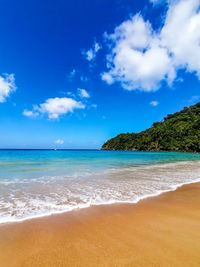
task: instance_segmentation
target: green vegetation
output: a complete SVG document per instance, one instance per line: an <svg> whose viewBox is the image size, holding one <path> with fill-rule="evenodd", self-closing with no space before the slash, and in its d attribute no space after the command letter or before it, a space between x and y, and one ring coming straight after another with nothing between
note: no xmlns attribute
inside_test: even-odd
<svg viewBox="0 0 200 267"><path fill-rule="evenodd" d="M139 133L132 133L120 134L104 143L102 147L103 150L117 150L158 151L173 151L196 152L200 152L200 102L190 107L185 107L182 111L171 114L164 118L163 122L157 122L153 123L152 127L146 130Z"/></svg>

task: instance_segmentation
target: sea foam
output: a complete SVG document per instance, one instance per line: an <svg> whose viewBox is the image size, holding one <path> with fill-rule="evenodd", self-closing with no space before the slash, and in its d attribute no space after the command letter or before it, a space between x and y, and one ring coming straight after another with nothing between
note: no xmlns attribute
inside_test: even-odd
<svg viewBox="0 0 200 267"><path fill-rule="evenodd" d="M171 191L183 185L200 181L200 161L181 161L183 162L163 163L158 163L149 165L131 166L116 168L109 168L97 170L81 171L56 176L47 175L36 177L26 178L24 177L0 179L0 223L20 221L32 218L70 211L75 209L79 209L89 207L93 205L101 205L117 203L136 203L142 199L158 195L164 192Z"/></svg>

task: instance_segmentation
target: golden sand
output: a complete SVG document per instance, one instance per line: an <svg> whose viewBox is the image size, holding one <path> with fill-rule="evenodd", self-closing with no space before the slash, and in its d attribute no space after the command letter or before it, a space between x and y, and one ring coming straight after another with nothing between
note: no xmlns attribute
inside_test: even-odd
<svg viewBox="0 0 200 267"><path fill-rule="evenodd" d="M143 200L137 204L111 205L99 206L41 218L29 220L23 222L6 224L0 226L0 267L9 267L22 266L26 267L33 266L41 267L62 266L181 266L200 266L200 183L185 186L175 191L163 194L159 196Z"/></svg>

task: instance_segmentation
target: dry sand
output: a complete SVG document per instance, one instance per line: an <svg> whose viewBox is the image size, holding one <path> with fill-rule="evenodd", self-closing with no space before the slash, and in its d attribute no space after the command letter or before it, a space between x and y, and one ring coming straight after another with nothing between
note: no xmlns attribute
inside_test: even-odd
<svg viewBox="0 0 200 267"><path fill-rule="evenodd" d="M109 205L92 207L67 213L29 220L23 222L6 224L0 226L0 267L9 267L22 266L26 267L33 266L41 267L62 266L181 266L200 266L200 183L183 186L175 191L163 194L157 197L149 198L141 201L137 204Z"/></svg>

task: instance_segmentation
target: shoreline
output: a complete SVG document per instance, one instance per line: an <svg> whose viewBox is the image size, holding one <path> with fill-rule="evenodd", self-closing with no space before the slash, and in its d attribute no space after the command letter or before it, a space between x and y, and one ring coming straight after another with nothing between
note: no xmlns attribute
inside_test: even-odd
<svg viewBox="0 0 200 267"><path fill-rule="evenodd" d="M51 211L46 213L34 215L32 216L28 216L24 218L4 219L0 219L0 227L6 224L15 223L33 220L37 219L65 213L69 213L73 211L95 207L102 206L124 204L136 204L145 199L146 199L159 196L168 192L172 192L186 185L192 184L200 182L200 178L196 178L196 179L190 181L172 185L169 189L158 190L158 191L154 193L141 196L132 201L118 200L113 200L105 202L95 203L87 202L89 203L79 204L73 207L68 207L65 209L57 211ZM184 165L187 163L200 163L200 160L197 160L193 161L181 161L175 162L159 163L143 166L141 167L144 168L153 168L159 166L159 167L163 167L163 165L169 167L180 165ZM140 169L140 166L136 167ZM128 168L129 171L132 168ZM120 169L117 171L121 171Z"/></svg>
<svg viewBox="0 0 200 267"><path fill-rule="evenodd" d="M68 210L59 211L55 211L45 214L38 215L32 216L25 218L19 219L15 219L8 221L0 221L0 227L4 225L9 224L21 223L27 221L29 221L42 218L64 214L66 213L66 214L74 211L78 211L84 209L89 209L94 207L103 206L122 205L127 205L125 204L131 205L135 205L142 201L146 199L157 197L163 194L168 193L175 191L184 186L200 183L200 179L197 179L197 180L189 182L186 182L178 185L174 185L173 188L160 191L156 192L157 193L142 196L136 200L131 202L132 201L112 201L104 203L90 205L89 203L76 206Z"/></svg>
<svg viewBox="0 0 200 267"><path fill-rule="evenodd" d="M171 153L169 152L184 153L189 153L196 154L200 154L200 152L198 151L185 151L177 150L179 151L175 150L130 150L132 149L128 150L123 150L107 149L101 149L103 148L99 149L99 151L114 151L121 152L119 151L126 152L163 152L165 153L167 152Z"/></svg>
<svg viewBox="0 0 200 267"><path fill-rule="evenodd" d="M154 197L144 199L135 204L117 204L94 206L84 209L75 210L68 212L28 220L21 222L0 224L0 266L7 266L107 266L199 266L200 262L200 249L199 245L200 239L200 215L199 211L200 207L200 183L199 182L181 186L174 191L167 192Z"/></svg>

